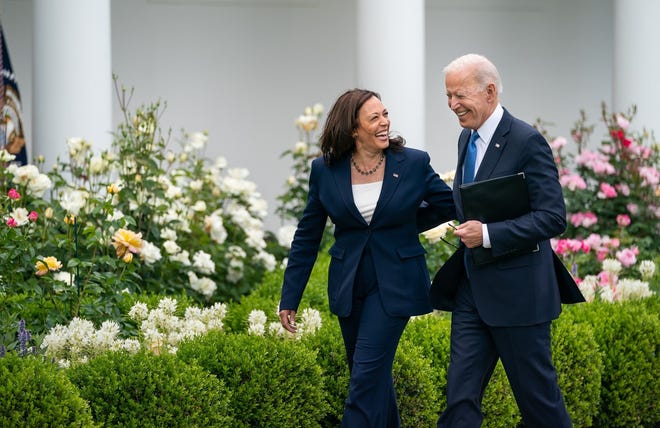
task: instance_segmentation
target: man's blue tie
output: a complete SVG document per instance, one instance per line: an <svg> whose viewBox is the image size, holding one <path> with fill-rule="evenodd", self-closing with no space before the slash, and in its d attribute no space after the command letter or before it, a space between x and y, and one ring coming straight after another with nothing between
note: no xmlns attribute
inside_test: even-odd
<svg viewBox="0 0 660 428"><path fill-rule="evenodd" d="M474 181L477 149L476 148L476 141L479 137L478 133L474 131L471 136L469 141L465 158L464 162L463 183L464 184L470 183Z"/></svg>

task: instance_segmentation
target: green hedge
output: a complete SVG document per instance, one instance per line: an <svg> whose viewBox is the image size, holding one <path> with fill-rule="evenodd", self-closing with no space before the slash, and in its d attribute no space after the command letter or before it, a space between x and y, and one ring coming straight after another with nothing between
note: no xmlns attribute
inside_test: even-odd
<svg viewBox="0 0 660 428"><path fill-rule="evenodd" d="M612 427L656 427L660 421L660 316L658 310L657 296L646 300L618 303L594 302L573 307L563 315L567 322L574 321L579 328L580 323L590 324L603 361L601 377L600 404L595 420L595 426L607 428Z"/></svg>
<svg viewBox="0 0 660 428"><path fill-rule="evenodd" d="M149 352L130 354L123 352L109 352L86 363L69 368L69 378L78 386L80 393L90 404L95 421L107 426L118 427L217 427L233 425L229 404L231 393L217 378L198 366L186 363L173 355L155 355Z"/></svg>
<svg viewBox="0 0 660 428"><path fill-rule="evenodd" d="M104 425L129 426L183 425L245 427L337 427L340 423L349 382L342 338L336 317L327 310L326 284L328 256L321 253L300 306L320 310L324 326L315 334L297 339L250 336L246 334L248 313L255 309L264 310L271 321L275 321L282 278L282 270L266 275L263 284L241 301L229 305L224 332L216 332L181 343L177 356L165 355L111 353L65 371L34 356L19 358L10 354L0 360L2 411L0 426L20 426L27 413L34 420L35 412L60 426L92 426L93 422ZM566 306L561 316L552 323L552 351L565 401L575 427L631 427L658 428L660 420L660 299L656 296L645 300L620 303L597 302ZM449 357L451 314L439 312L411 319L402 337L392 370L404 428L433 427L445 406L446 376ZM520 416L502 366L498 363L483 399L484 428L520 427ZM73 385L63 374L68 373Z"/></svg>
<svg viewBox="0 0 660 428"><path fill-rule="evenodd" d="M402 426L408 428L422 428L434 426L437 421L438 415L436 407L440 394L435 381L436 380L431 361L425 357L423 349L409 342L401 342L396 354L393 367L393 373L394 385L400 410Z"/></svg>
<svg viewBox="0 0 660 428"><path fill-rule="evenodd" d="M568 412L575 427L591 427L600 405L601 374L603 367L601 352L595 337L593 327L588 323L577 323L568 315L562 315L552 323L552 346L553 360L558 376L558 380ZM564 312L570 312L574 307L567 307Z"/></svg>
<svg viewBox="0 0 660 428"><path fill-rule="evenodd" d="M32 356L20 357L13 353L9 353L4 358L0 358L0 427L94 427L91 411L86 401L80 397L79 391L69 380L63 370L53 363L39 356Z"/></svg>
<svg viewBox="0 0 660 428"><path fill-rule="evenodd" d="M297 340L279 339L241 334L227 334L220 332L214 332L204 336L181 344L177 355L184 362L197 363L215 375L226 384L233 394L231 403L235 420L234 427L317 427L326 413L325 395L321 370L316 361L316 353L308 349Z"/></svg>
<svg viewBox="0 0 660 428"><path fill-rule="evenodd" d="M307 348L316 351L316 360L322 370L324 388L326 393L325 398L327 406L327 413L321 421L321 426L328 428L340 426L344 408L344 404L347 397L350 377L345 354L342 335L336 318L327 316L323 319L323 327L314 335L303 337L301 341Z"/></svg>

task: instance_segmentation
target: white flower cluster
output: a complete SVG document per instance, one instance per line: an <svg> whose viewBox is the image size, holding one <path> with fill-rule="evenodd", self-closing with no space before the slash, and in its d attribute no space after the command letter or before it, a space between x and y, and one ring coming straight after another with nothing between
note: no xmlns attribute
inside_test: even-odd
<svg viewBox="0 0 660 428"><path fill-rule="evenodd" d="M45 191L50 189L52 187L52 183L49 177L45 174L40 173L37 167L33 165L25 165L20 167L15 164L9 164L5 170L14 176L12 182L17 185L25 186L29 195L40 198L44 195ZM7 156L0 156L0 161ZM0 150L3 154L7 152L4 150Z"/></svg>
<svg viewBox="0 0 660 428"><path fill-rule="evenodd" d="M291 245L297 228L295 225L284 225L278 229L277 236L278 244L287 249L291 249Z"/></svg>
<svg viewBox="0 0 660 428"><path fill-rule="evenodd" d="M269 323L265 312L261 310L252 310L248 317L248 334L252 335L263 336L270 335L268 336L291 337L294 336L283 328L279 321L274 321ZM319 311L309 308L304 308L300 315L299 321L296 323L297 327L297 332L295 336L298 339L306 335L313 335L322 327L322 319Z"/></svg>
<svg viewBox="0 0 660 428"><path fill-rule="evenodd" d="M129 312L129 316L140 323L139 330L145 347L158 355L163 352L176 354L178 344L183 340L198 336L212 330L223 330L223 321L226 315L226 305L222 303L217 303L208 308L188 307L183 318L177 317L175 313L177 308L177 300L169 298L162 298L156 309L149 310L145 303L136 303Z"/></svg>
<svg viewBox="0 0 660 428"><path fill-rule="evenodd" d="M650 260L645 260L640 262L638 269L642 276L642 280L627 278L620 278L619 274L622 270L622 265L618 260L609 258L602 261L602 272L598 275L587 275L578 285L580 290L586 301L590 302L598 299L602 301L611 302L642 299L643 298L651 297L654 293L649 287L648 281L655 272L655 263Z"/></svg>
<svg viewBox="0 0 660 428"><path fill-rule="evenodd" d="M67 188L61 191L59 195L57 195L60 205L68 212L78 217L80 211L85 205L89 197L89 192L82 190L78 190Z"/></svg>
<svg viewBox="0 0 660 428"><path fill-rule="evenodd" d="M115 321L105 321L97 331L92 322L76 317L66 326L58 324L52 328L42 341L41 348L45 350L45 355L57 361L60 366L68 367L72 364L87 362L91 358L107 351L124 349L130 352L137 352L140 348L140 343L134 339L124 339L118 338L120 327Z"/></svg>
<svg viewBox="0 0 660 428"><path fill-rule="evenodd" d="M97 331L92 322L76 317L66 327L59 324L52 328L42 341L41 347L46 355L58 362L60 366L68 367L72 364L84 363L104 352L121 350L136 353L143 347L157 354L163 352L176 353L178 344L183 340L204 334L212 330L222 330L226 311L226 304L217 303L209 308L187 307L184 318L178 318L175 314L177 307L177 300L169 298L163 298L156 309L149 310L145 303L136 303L129 312L129 317L140 323L139 328L142 342L134 338L119 339L120 326L114 321L105 321Z"/></svg>

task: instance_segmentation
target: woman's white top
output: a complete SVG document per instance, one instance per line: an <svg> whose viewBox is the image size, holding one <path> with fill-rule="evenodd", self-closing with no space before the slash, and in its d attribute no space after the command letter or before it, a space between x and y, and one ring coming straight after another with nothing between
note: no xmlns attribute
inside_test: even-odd
<svg viewBox="0 0 660 428"><path fill-rule="evenodd" d="M353 199L358 210L368 224L370 223L382 188L382 181L369 183L352 185Z"/></svg>

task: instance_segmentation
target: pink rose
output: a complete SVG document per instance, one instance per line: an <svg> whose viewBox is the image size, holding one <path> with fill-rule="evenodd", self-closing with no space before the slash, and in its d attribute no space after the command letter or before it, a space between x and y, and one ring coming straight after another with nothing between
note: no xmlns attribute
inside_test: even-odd
<svg viewBox="0 0 660 428"><path fill-rule="evenodd" d="M631 222L631 220L629 216L625 214L620 214L616 216L616 218L617 224L621 227L625 227L629 225Z"/></svg>
<svg viewBox="0 0 660 428"><path fill-rule="evenodd" d="M600 185L600 190L597 194L598 198L603 199L614 198L618 195L614 187L607 183L603 181Z"/></svg>
<svg viewBox="0 0 660 428"><path fill-rule="evenodd" d="M620 261L623 266L628 267L633 266L636 262L636 256L634 251L630 249L622 249L624 250L617 251L616 254L617 259Z"/></svg>
<svg viewBox="0 0 660 428"><path fill-rule="evenodd" d="M612 283L612 279L609 272L605 271L601 271L598 275L599 284L600 286L604 286L608 285Z"/></svg>
<svg viewBox="0 0 660 428"><path fill-rule="evenodd" d="M8 191L8 197L13 200L17 200L20 199L21 195L20 194L16 189L13 188Z"/></svg>

